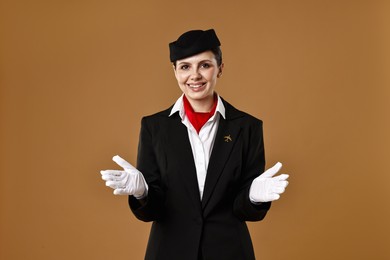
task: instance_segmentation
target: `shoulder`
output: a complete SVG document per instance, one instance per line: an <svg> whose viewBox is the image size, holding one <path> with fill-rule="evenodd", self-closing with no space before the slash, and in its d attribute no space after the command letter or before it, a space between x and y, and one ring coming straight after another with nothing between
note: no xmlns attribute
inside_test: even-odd
<svg viewBox="0 0 390 260"><path fill-rule="evenodd" d="M225 107L226 119L227 121L233 120L249 126L254 125L254 126L258 125L262 126L263 123L261 119L257 118L250 114L246 112L240 110L235 107L225 100L221 98Z"/></svg>
<svg viewBox="0 0 390 260"><path fill-rule="evenodd" d="M261 144L263 139L263 122L261 119L257 118L250 114L243 111L239 110L224 100L223 101L225 106L226 114L226 124L236 127L240 128L241 133L243 138L245 146L248 147L252 144L256 143Z"/></svg>
<svg viewBox="0 0 390 260"><path fill-rule="evenodd" d="M154 121L168 118L172 109L173 106L170 107L164 110L157 112L153 114L147 115L142 117L142 121Z"/></svg>
<svg viewBox="0 0 390 260"><path fill-rule="evenodd" d="M152 133L162 132L167 131L167 130L172 123L176 123L180 122L180 117L178 112L177 112L170 116L171 111L173 106L170 107L164 110L142 117L141 124L141 129L149 129L148 131Z"/></svg>

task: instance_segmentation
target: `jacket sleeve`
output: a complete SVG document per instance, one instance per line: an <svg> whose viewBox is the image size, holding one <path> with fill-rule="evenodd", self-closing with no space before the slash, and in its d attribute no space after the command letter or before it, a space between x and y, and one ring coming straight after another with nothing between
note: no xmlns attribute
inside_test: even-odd
<svg viewBox="0 0 390 260"><path fill-rule="evenodd" d="M148 123L148 118L144 117L141 122L141 128L138 149L137 168L143 175L148 185L148 193L147 197L139 201L134 196L129 196L129 207L137 218L145 222L157 220L162 214L164 202L164 192L161 186L161 176L154 148L152 132Z"/></svg>
<svg viewBox="0 0 390 260"><path fill-rule="evenodd" d="M249 196L249 192L253 179L257 177L264 172L265 164L265 159L262 124L262 121L256 119L254 123L251 123L249 127L245 131L245 137L243 149L243 162L241 176L238 189L239 191L235 199L233 207L234 213L238 218L244 221L258 221L264 218L271 205L271 202L256 204L251 203Z"/></svg>

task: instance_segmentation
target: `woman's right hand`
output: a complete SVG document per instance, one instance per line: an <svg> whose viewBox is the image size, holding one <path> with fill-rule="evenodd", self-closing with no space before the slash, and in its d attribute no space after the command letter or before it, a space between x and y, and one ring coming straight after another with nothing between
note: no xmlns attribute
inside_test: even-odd
<svg viewBox="0 0 390 260"><path fill-rule="evenodd" d="M123 168L123 170L103 170L100 172L104 181L106 181L106 186L110 187L115 190L112 192L116 195L132 195L138 199L146 198L148 190L148 186L141 172L139 171L133 166L122 158L117 155L112 158L117 164Z"/></svg>

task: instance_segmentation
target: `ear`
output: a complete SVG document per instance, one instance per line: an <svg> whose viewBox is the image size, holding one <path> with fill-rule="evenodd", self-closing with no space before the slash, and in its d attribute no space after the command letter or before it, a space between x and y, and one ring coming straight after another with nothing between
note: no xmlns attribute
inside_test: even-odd
<svg viewBox="0 0 390 260"><path fill-rule="evenodd" d="M175 65L172 63L172 67L176 78L177 78L177 73Z"/></svg>
<svg viewBox="0 0 390 260"><path fill-rule="evenodd" d="M222 76L222 72L224 67L224 63L222 63L219 67L219 71L217 75L218 78Z"/></svg>

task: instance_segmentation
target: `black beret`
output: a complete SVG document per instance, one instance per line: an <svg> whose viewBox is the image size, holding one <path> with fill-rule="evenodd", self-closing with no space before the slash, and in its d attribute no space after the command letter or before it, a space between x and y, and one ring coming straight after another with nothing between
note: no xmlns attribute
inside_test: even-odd
<svg viewBox="0 0 390 260"><path fill-rule="evenodd" d="M173 62L211 49L217 47L221 45L219 40L214 30L210 29L205 31L201 30L193 30L186 32L179 37L176 41L169 43L170 55L170 61Z"/></svg>

